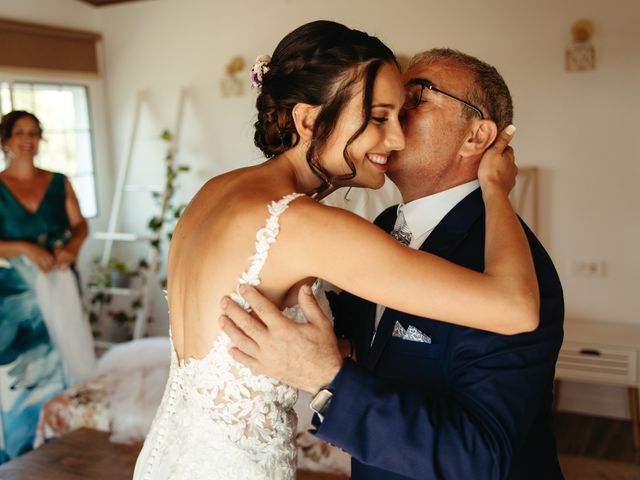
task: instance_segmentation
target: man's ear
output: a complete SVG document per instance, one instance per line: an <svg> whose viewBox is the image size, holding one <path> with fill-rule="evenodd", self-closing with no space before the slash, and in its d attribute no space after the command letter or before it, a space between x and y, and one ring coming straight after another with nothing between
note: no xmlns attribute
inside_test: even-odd
<svg viewBox="0 0 640 480"><path fill-rule="evenodd" d="M496 138L498 133L496 124L491 120L482 119L475 122L472 129L461 148L460 155L469 157L481 155L491 146Z"/></svg>
<svg viewBox="0 0 640 480"><path fill-rule="evenodd" d="M310 141L312 137L315 121L320 111L320 106L316 106L304 103L297 103L292 110L292 115L295 126L299 136L302 141Z"/></svg>

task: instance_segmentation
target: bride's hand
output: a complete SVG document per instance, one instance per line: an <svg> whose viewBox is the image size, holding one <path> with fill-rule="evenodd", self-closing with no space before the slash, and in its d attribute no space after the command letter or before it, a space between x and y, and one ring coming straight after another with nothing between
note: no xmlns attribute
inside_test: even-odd
<svg viewBox="0 0 640 480"><path fill-rule="evenodd" d="M515 185L516 176L518 172L518 168L515 164L515 160L513 148L508 145L512 138L516 128L512 125L509 125L499 134L494 143L484 154L480 163L478 173L478 177L483 192L487 192L487 189L496 188L508 194Z"/></svg>

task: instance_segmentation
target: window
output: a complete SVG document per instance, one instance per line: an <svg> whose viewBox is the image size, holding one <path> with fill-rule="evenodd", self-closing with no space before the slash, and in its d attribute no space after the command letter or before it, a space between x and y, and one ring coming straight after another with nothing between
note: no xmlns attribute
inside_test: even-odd
<svg viewBox="0 0 640 480"><path fill-rule="evenodd" d="M40 119L44 132L36 162L42 168L63 173L68 177L78 198L83 215L87 218L96 217L97 211L94 160L88 93L88 88L84 85L0 79L0 111L4 113L14 110L26 110L33 113Z"/></svg>

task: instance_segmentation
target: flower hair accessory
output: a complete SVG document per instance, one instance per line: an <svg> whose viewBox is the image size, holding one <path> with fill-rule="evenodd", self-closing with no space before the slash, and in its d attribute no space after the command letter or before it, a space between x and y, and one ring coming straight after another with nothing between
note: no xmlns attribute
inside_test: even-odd
<svg viewBox="0 0 640 480"><path fill-rule="evenodd" d="M252 87L257 89L261 89L263 83L263 79L264 75L268 72L270 68L271 56L267 55L260 55L256 60L251 70L251 79Z"/></svg>

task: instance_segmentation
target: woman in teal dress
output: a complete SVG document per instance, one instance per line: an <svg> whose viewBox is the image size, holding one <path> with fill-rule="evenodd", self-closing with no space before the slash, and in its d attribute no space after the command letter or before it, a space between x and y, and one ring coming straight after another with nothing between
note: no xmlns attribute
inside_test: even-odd
<svg viewBox="0 0 640 480"><path fill-rule="evenodd" d="M42 135L40 123L34 115L25 111L13 111L3 116L0 125L0 137L7 165L0 175L0 464L31 449L37 425L38 416L44 402L64 389L63 369L60 355L53 346L36 297L35 284L38 271L73 268L80 248L88 232L87 224L81 213L77 199L66 176L35 167L34 161Z"/></svg>

